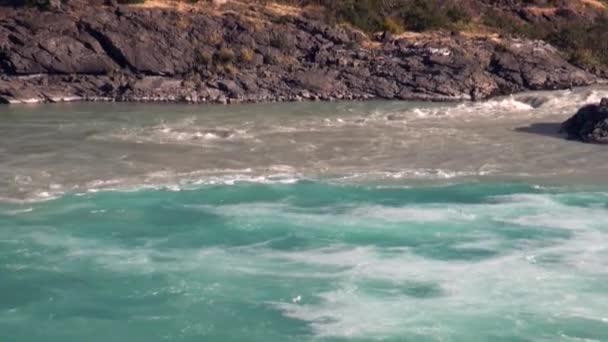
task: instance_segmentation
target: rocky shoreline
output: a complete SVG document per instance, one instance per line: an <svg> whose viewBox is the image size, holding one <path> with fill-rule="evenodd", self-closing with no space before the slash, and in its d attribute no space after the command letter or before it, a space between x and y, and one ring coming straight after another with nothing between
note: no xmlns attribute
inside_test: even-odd
<svg viewBox="0 0 608 342"><path fill-rule="evenodd" d="M145 101L211 103L224 103L346 99L350 100L387 99L444 101L457 100L476 100L528 90L560 89L593 84L599 81L598 77L567 62L555 48L543 42L493 36L444 32L368 37L359 31L344 26L330 25L313 15L280 12L262 4L219 9L202 7L179 8L93 4L47 10L3 7L0 14L0 103L22 103L80 101Z"/></svg>

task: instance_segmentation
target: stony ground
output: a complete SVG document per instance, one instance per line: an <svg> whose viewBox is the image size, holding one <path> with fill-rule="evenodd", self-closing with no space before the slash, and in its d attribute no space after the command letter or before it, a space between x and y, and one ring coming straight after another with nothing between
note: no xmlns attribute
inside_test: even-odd
<svg viewBox="0 0 608 342"><path fill-rule="evenodd" d="M307 99L368 99L372 98L441 100L478 99L527 90L564 88L591 84L597 81L597 77L568 63L557 50L544 42L494 36L444 32L402 35L397 37L387 34L371 37L346 26L329 25L313 13L302 13L298 9L277 5L243 4L239 7L218 8L206 6L164 6L162 2L140 6L114 5L65 6L50 10L0 8L0 103L51 102L77 100L231 102L289 101Z"/></svg>

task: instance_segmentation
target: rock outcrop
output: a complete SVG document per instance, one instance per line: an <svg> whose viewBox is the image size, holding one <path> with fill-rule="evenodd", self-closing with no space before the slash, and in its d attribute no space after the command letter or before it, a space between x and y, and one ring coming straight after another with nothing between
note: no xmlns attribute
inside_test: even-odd
<svg viewBox="0 0 608 342"><path fill-rule="evenodd" d="M383 98L437 100L481 99L525 90L554 89L593 84L597 77L568 63L550 46L542 42L506 38L474 37L445 33L420 34L397 37L382 34L381 41L370 41L361 32L343 27L331 26L313 17L276 14L261 6L248 6L246 11L222 11L198 9L153 8L134 6L117 6L110 3L44 11L3 7L0 12L0 102L10 103L85 100L214 102L226 103L241 102Z"/></svg>
<svg viewBox="0 0 608 342"><path fill-rule="evenodd" d="M599 105L593 104L582 107L574 116L562 124L561 133L566 133L569 139L578 140L589 143L608 144L608 98L603 98Z"/></svg>

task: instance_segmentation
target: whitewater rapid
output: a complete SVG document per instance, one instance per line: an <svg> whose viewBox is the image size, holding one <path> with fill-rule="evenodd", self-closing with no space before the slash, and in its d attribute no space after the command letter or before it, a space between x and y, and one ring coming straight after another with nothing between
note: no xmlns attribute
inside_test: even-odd
<svg viewBox="0 0 608 342"><path fill-rule="evenodd" d="M0 108L0 201L31 201L52 198L60 194L108 189L133 189L145 187L185 187L206 184L245 182L291 182L301 179L347 182L370 181L385 182L474 179L518 179L554 182L595 182L604 180L608 170L608 151L603 147L567 141L557 134L560 124L584 104L595 103L608 94L607 86L571 90L527 93L481 102L444 103L404 102L358 102L304 103L213 106L140 104L66 104L13 106Z"/></svg>
<svg viewBox="0 0 608 342"><path fill-rule="evenodd" d="M364 185L339 185L302 181L291 184L240 183L233 185L206 185L192 190L146 189L127 193L113 191L70 195L54 200L21 205L0 204L0 270L2 277L0 301L0 337L13 341L105 341L109 340L174 341L497 341L606 341L608 335L607 295L608 291L608 189L605 185L582 191L573 187L540 187L517 183L480 182L445 185L399 187Z"/></svg>
<svg viewBox="0 0 608 342"><path fill-rule="evenodd" d="M564 140L557 132L559 125L580 107L608 95L608 88L595 87L565 91L528 93L476 103L352 102L215 106L87 103L0 107L0 341L187 341L608 341L608 157L607 147Z"/></svg>

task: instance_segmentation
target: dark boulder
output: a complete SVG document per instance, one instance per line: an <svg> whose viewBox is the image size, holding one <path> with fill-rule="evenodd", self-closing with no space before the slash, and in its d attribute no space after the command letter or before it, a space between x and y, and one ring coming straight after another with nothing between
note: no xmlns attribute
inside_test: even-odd
<svg viewBox="0 0 608 342"><path fill-rule="evenodd" d="M603 98L599 105L593 104L582 107L574 116L562 124L561 131L562 133L566 133L569 139L578 140L589 143L608 144L608 98Z"/></svg>

